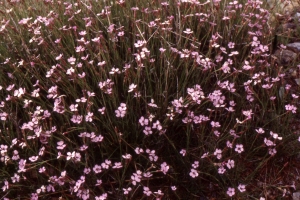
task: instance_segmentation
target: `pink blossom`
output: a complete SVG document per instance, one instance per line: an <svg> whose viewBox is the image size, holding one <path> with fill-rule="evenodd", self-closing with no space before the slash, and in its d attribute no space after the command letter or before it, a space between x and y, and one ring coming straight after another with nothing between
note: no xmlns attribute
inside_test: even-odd
<svg viewBox="0 0 300 200"><path fill-rule="evenodd" d="M29 160L32 162L34 162L38 160L38 156L31 156L30 158L29 156Z"/></svg>
<svg viewBox="0 0 300 200"><path fill-rule="evenodd" d="M137 147L135 150L136 154L139 154L144 152L145 151L141 148Z"/></svg>
<svg viewBox="0 0 300 200"><path fill-rule="evenodd" d="M235 164L234 160L231 160L229 159L226 164L227 168L229 169L234 168Z"/></svg>
<svg viewBox="0 0 300 200"><path fill-rule="evenodd" d="M240 184L238 186L238 190L241 192L245 192L246 190L246 185Z"/></svg>
<svg viewBox="0 0 300 200"><path fill-rule="evenodd" d="M71 153L72 152L67 152L67 160L74 160L76 162L80 162L81 158L81 157L80 153L74 151Z"/></svg>
<svg viewBox="0 0 300 200"><path fill-rule="evenodd" d="M136 173L133 173L132 177L131 175L132 184L135 185L139 182L141 182L142 174L141 176L142 172L139 170L138 169Z"/></svg>
<svg viewBox="0 0 300 200"><path fill-rule="evenodd" d="M93 120L92 116L93 118L93 113L92 112L88 112L86 116L85 117L85 121L90 122L94 121Z"/></svg>
<svg viewBox="0 0 300 200"><path fill-rule="evenodd" d="M180 152L180 155L181 153L183 157L184 156L186 155L186 150L184 149L183 148Z"/></svg>
<svg viewBox="0 0 300 200"><path fill-rule="evenodd" d="M95 200L106 200L107 198L107 193L105 193L100 196L95 196Z"/></svg>
<svg viewBox="0 0 300 200"><path fill-rule="evenodd" d="M94 185L96 186L100 186L102 184L102 180L97 179L96 181L98 182Z"/></svg>
<svg viewBox="0 0 300 200"><path fill-rule="evenodd" d="M145 135L151 135L153 133L151 129L151 127L147 126L146 125L143 131Z"/></svg>
<svg viewBox="0 0 300 200"><path fill-rule="evenodd" d="M118 110L115 110L116 116L116 117L120 117L121 118L125 117L126 112L127 108L125 103L121 103L119 107L118 106Z"/></svg>
<svg viewBox="0 0 300 200"><path fill-rule="evenodd" d="M241 144L237 144L235 150L236 152L241 153L244 151L243 145Z"/></svg>
<svg viewBox="0 0 300 200"><path fill-rule="evenodd" d="M220 125L219 122L210 121L212 122L210 123L212 127L217 128L222 126Z"/></svg>
<svg viewBox="0 0 300 200"><path fill-rule="evenodd" d="M215 156L217 156L217 159L221 159L222 157L222 150L220 149L216 149L214 153Z"/></svg>
<svg viewBox="0 0 300 200"><path fill-rule="evenodd" d="M224 166L220 166L218 169L218 173L220 174L224 174L226 172L226 168L225 170Z"/></svg>
<svg viewBox="0 0 300 200"><path fill-rule="evenodd" d="M194 161L194 163L192 165L193 168L195 169L199 167L199 161Z"/></svg>
<svg viewBox="0 0 300 200"><path fill-rule="evenodd" d="M268 146L276 146L276 144L270 140L266 138L264 138L264 143Z"/></svg>
<svg viewBox="0 0 300 200"><path fill-rule="evenodd" d="M198 177L199 174L198 174L197 170L193 169L192 168L189 174L192 178L194 178Z"/></svg>
<svg viewBox="0 0 300 200"><path fill-rule="evenodd" d="M143 116L139 119L139 122L141 125L142 126L148 125L149 121L146 117L145 119Z"/></svg>
<svg viewBox="0 0 300 200"><path fill-rule="evenodd" d="M98 113L99 112L103 115L105 112L105 107L101 107L103 108L98 109Z"/></svg>
<svg viewBox="0 0 300 200"><path fill-rule="evenodd" d="M3 193L4 192L9 189L9 184L7 180L4 180L4 186L2 188Z"/></svg>
<svg viewBox="0 0 300 200"><path fill-rule="evenodd" d="M232 197L233 196L235 195L235 190L236 189L232 188L229 187L227 191L228 196Z"/></svg>
<svg viewBox="0 0 300 200"><path fill-rule="evenodd" d="M61 150L65 148L66 146L66 144L64 144L64 141L60 141L58 142L57 143L57 149Z"/></svg>
<svg viewBox="0 0 300 200"><path fill-rule="evenodd" d="M75 123L80 124L82 121L83 116L79 115L73 115L71 119L72 122Z"/></svg>
<svg viewBox="0 0 300 200"><path fill-rule="evenodd" d="M169 167L166 162L163 162L161 165L161 171L165 174L168 172L169 168Z"/></svg>
<svg viewBox="0 0 300 200"><path fill-rule="evenodd" d="M261 128L258 129L255 129L258 134L262 134L266 132Z"/></svg>
<svg viewBox="0 0 300 200"><path fill-rule="evenodd" d="M285 105L285 109L288 111L292 111L292 113L296 113L297 107L296 107L293 105L287 104L289 105Z"/></svg>
<svg viewBox="0 0 300 200"><path fill-rule="evenodd" d="M133 157L129 154L126 154L121 156L125 159L131 159Z"/></svg>
<svg viewBox="0 0 300 200"><path fill-rule="evenodd" d="M152 193L148 187L143 187L144 192L143 190L143 192L146 196L150 196Z"/></svg>
<svg viewBox="0 0 300 200"><path fill-rule="evenodd" d="M102 170L101 166L96 164L93 168L93 171L97 174L102 172Z"/></svg>
<svg viewBox="0 0 300 200"><path fill-rule="evenodd" d="M119 169L123 167L121 162L116 162L115 161L114 166L111 167L114 169Z"/></svg>
<svg viewBox="0 0 300 200"><path fill-rule="evenodd" d="M128 192L132 191L132 189L130 186L129 188L125 189L127 188L123 188L123 193L126 195L130 193Z"/></svg>

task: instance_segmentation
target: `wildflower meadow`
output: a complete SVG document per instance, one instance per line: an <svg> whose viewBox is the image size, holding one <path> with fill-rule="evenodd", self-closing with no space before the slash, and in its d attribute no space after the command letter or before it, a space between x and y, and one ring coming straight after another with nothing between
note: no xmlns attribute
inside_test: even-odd
<svg viewBox="0 0 300 200"><path fill-rule="evenodd" d="M274 42L278 21L272 20L278 11L262 0L76 0L2 0L0 4L0 187L0 198L4 200L13 199L84 199L107 200L144 199L201 199L291 199L292 195L299 187L299 174L297 169L300 165L299 99L300 89L290 74L290 69L295 69L294 76L298 76L300 65L295 61L284 67L272 55L275 49L284 49L286 44Z"/></svg>

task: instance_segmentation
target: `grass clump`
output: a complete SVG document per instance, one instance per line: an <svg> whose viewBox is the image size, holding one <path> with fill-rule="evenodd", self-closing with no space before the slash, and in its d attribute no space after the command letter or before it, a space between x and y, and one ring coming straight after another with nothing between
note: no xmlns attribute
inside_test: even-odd
<svg viewBox="0 0 300 200"><path fill-rule="evenodd" d="M0 8L0 66L1 168L0 178L3 198L48 199L54 198L73 199L190 199L208 198L227 199L256 199L283 196L288 198L293 190L293 161L299 152L298 135L291 127L296 123L299 89L288 82L285 69L276 63L271 56L275 25L269 23L270 12L261 1L182 1L99 1L93 0L71 1L43 0L14 1L2 2Z"/></svg>

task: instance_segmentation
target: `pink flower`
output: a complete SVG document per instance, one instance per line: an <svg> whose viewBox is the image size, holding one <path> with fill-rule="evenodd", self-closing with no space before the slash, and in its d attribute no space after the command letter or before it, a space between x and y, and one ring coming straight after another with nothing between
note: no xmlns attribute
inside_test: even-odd
<svg viewBox="0 0 300 200"><path fill-rule="evenodd" d="M237 144L235 150L236 152L241 153L244 151L243 145L241 144Z"/></svg>
<svg viewBox="0 0 300 200"><path fill-rule="evenodd" d="M211 126L215 128L217 128L221 126L219 123L220 122L217 122L211 121Z"/></svg>
<svg viewBox="0 0 300 200"><path fill-rule="evenodd" d="M244 115L248 118L246 119L251 119L251 115L253 115L252 110L251 108L250 110L246 111L242 111L243 115Z"/></svg>
<svg viewBox="0 0 300 200"><path fill-rule="evenodd" d="M137 86L138 85L132 84L129 86L129 88L128 92L132 92Z"/></svg>
<svg viewBox="0 0 300 200"><path fill-rule="evenodd" d="M67 59L70 64L73 65L75 64L76 60L76 58L72 57L71 57Z"/></svg>
<svg viewBox="0 0 300 200"><path fill-rule="evenodd" d="M192 168L189 174L192 178L194 178L198 177L199 174L198 174L197 170L193 169Z"/></svg>
<svg viewBox="0 0 300 200"><path fill-rule="evenodd" d="M107 198L107 193L102 194L101 196L97 196L96 195L95 200L106 200Z"/></svg>
<svg viewBox="0 0 300 200"><path fill-rule="evenodd" d="M73 112L78 111L77 106L78 108L78 104L71 104L69 108L70 108L71 112L72 110Z"/></svg>
<svg viewBox="0 0 300 200"><path fill-rule="evenodd" d="M152 128L159 130L162 130L162 127L159 121L157 120L158 121L154 122Z"/></svg>
<svg viewBox="0 0 300 200"><path fill-rule="evenodd" d="M148 187L143 187L144 192L143 190L143 192L146 196L150 196L152 193Z"/></svg>
<svg viewBox="0 0 300 200"><path fill-rule="evenodd" d="M93 168L93 171L97 174L102 172L102 170L101 166L96 164Z"/></svg>
<svg viewBox="0 0 300 200"><path fill-rule="evenodd" d="M166 162L163 162L161 165L161 171L165 174L168 172L169 168L169 167Z"/></svg>
<svg viewBox="0 0 300 200"><path fill-rule="evenodd" d="M153 133L151 129L151 127L147 126L146 126L143 131L145 135L151 135Z"/></svg>
<svg viewBox="0 0 300 200"><path fill-rule="evenodd" d="M42 173L46 171L46 169L43 165L43 167L39 168L39 173Z"/></svg>
<svg viewBox="0 0 300 200"><path fill-rule="evenodd" d="M192 165L193 168L195 169L199 167L199 161L194 161L194 163Z"/></svg>
<svg viewBox="0 0 300 200"><path fill-rule="evenodd" d="M125 116L127 108L125 103L121 103L119 107L118 106L118 110L115 110L116 116L117 117L123 118Z"/></svg>
<svg viewBox="0 0 300 200"><path fill-rule="evenodd" d="M227 140L226 145L228 148L233 148L233 146L231 142L229 140L228 142Z"/></svg>
<svg viewBox="0 0 300 200"><path fill-rule="evenodd" d="M79 149L79 151L84 151L89 148L88 147L87 145L82 145Z"/></svg>
<svg viewBox="0 0 300 200"><path fill-rule="evenodd" d="M292 111L292 113L296 113L297 107L296 107L293 105L287 104L289 105L285 105L285 109L288 111Z"/></svg>
<svg viewBox="0 0 300 200"><path fill-rule="evenodd" d="M88 112L86 116L85 117L85 121L90 122L94 121L93 120L92 115L93 117L93 113L92 112Z"/></svg>
<svg viewBox="0 0 300 200"><path fill-rule="evenodd" d="M136 154L139 154L144 152L145 151L141 148L137 147L135 150Z"/></svg>
<svg viewBox="0 0 300 200"><path fill-rule="evenodd" d="M142 172L139 170L138 169L136 173L133 173L132 177L131 175L132 184L135 185L139 182L141 182L142 174L141 176Z"/></svg>
<svg viewBox="0 0 300 200"><path fill-rule="evenodd" d="M73 115L71 119L72 122L75 123L80 124L82 121L83 116L79 115Z"/></svg>
<svg viewBox="0 0 300 200"><path fill-rule="evenodd" d="M183 148L180 152L181 155L184 156L186 155L186 150L184 149Z"/></svg>
<svg viewBox="0 0 300 200"><path fill-rule="evenodd" d="M229 169L234 168L235 164L234 160L231 160L229 159L226 164L226 165L228 168Z"/></svg>
<svg viewBox="0 0 300 200"><path fill-rule="evenodd" d="M96 182L95 186L100 186L102 184L102 180L97 179L97 184Z"/></svg>
<svg viewBox="0 0 300 200"><path fill-rule="evenodd" d="M145 172L147 173L143 173L143 176L147 178L149 178L153 176L154 175L150 172Z"/></svg>
<svg viewBox="0 0 300 200"><path fill-rule="evenodd" d="M269 150L269 154L272 156L274 156L277 152L275 148L270 148Z"/></svg>
<svg viewBox="0 0 300 200"><path fill-rule="evenodd" d="M24 25L28 23L28 21L32 19L32 17L28 18L24 18L18 22L20 25Z"/></svg>
<svg viewBox="0 0 300 200"><path fill-rule="evenodd" d="M261 128L258 129L255 129L258 134L262 134L266 132Z"/></svg>
<svg viewBox="0 0 300 200"><path fill-rule="evenodd" d="M71 160L70 159L75 161L76 162L80 162L81 158L81 157L80 153L74 151L71 153L72 152L67 152L67 160Z"/></svg>
<svg viewBox="0 0 300 200"><path fill-rule="evenodd" d="M105 107L101 107L103 108L98 109L98 113L99 112L103 115L105 112Z"/></svg>
<svg viewBox="0 0 300 200"><path fill-rule="evenodd" d="M234 48L235 44L234 42L230 42L229 41L228 46L230 49Z"/></svg>
<svg viewBox="0 0 300 200"><path fill-rule="evenodd" d="M64 144L64 141L60 141L58 142L57 143L57 149L61 150L65 148L66 146L66 144Z"/></svg>
<svg viewBox="0 0 300 200"><path fill-rule="evenodd" d="M125 195L129 194L129 193L132 189L130 186L129 188L125 189L127 188L123 188L124 193Z"/></svg>
<svg viewBox="0 0 300 200"><path fill-rule="evenodd" d="M216 149L214 153L215 156L217 156L217 159L221 159L222 157L222 150L220 149Z"/></svg>
<svg viewBox="0 0 300 200"><path fill-rule="evenodd" d="M133 158L132 157L130 154L129 154L122 155L123 158L128 160L129 159Z"/></svg>
<svg viewBox="0 0 300 200"><path fill-rule="evenodd" d="M16 97L20 97L25 94L25 88L19 88L19 89L14 91L14 96Z"/></svg>
<svg viewBox="0 0 300 200"><path fill-rule="evenodd" d="M20 181L20 175L19 175L16 173L15 172L13 177L11 177L12 183L15 183Z"/></svg>
<svg viewBox="0 0 300 200"><path fill-rule="evenodd" d="M188 28L184 31L182 31L188 35L192 34L194 32L189 28Z"/></svg>
<svg viewBox="0 0 300 200"><path fill-rule="evenodd" d="M4 181L4 186L2 188L3 192L9 189L9 184L7 180Z"/></svg>
<svg viewBox="0 0 300 200"><path fill-rule="evenodd" d="M29 199L34 200L38 200L38 194L36 193L32 193L31 196L31 198Z"/></svg>
<svg viewBox="0 0 300 200"><path fill-rule="evenodd" d="M224 166L222 166L218 168L218 173L220 174L224 174L226 172L226 168L225 170Z"/></svg>
<svg viewBox="0 0 300 200"><path fill-rule="evenodd" d="M38 160L38 156L31 156L33 157L29 157L29 160L32 162L34 162Z"/></svg>
<svg viewBox="0 0 300 200"><path fill-rule="evenodd" d="M83 170L84 174L89 174L91 171L91 169L89 168L84 168L84 172Z"/></svg>
<svg viewBox="0 0 300 200"><path fill-rule="evenodd" d="M264 138L264 143L268 146L276 146L275 143L270 140L269 140L266 138Z"/></svg>
<svg viewBox="0 0 300 200"><path fill-rule="evenodd" d="M227 191L228 196L232 197L233 196L235 195L235 190L236 189L232 188L229 187Z"/></svg>
<svg viewBox="0 0 300 200"><path fill-rule="evenodd" d="M241 192L245 192L246 190L245 186L246 188L246 185L240 184L238 186L238 190Z"/></svg>
<svg viewBox="0 0 300 200"><path fill-rule="evenodd" d="M210 153L207 152L205 153L201 156L202 159L208 157L208 154Z"/></svg>
<svg viewBox="0 0 300 200"><path fill-rule="evenodd" d="M155 150L150 151L152 150L149 149L146 149L146 153L150 154L149 155L149 160L151 161L155 161L155 163L158 159L158 156L155 155Z"/></svg>
<svg viewBox="0 0 300 200"><path fill-rule="evenodd" d="M25 166L26 164L26 160L21 159L19 162L19 168L18 173L22 172L26 172Z"/></svg>
<svg viewBox="0 0 300 200"><path fill-rule="evenodd" d="M119 169L123 167L121 162L115 162L113 167L111 168L115 169Z"/></svg>

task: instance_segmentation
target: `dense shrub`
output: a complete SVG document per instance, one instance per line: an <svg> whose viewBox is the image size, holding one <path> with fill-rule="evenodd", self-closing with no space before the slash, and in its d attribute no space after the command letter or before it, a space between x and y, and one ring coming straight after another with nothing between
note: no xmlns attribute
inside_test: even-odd
<svg viewBox="0 0 300 200"><path fill-rule="evenodd" d="M252 199L274 195L288 196L296 177L286 169L292 169L291 160L299 153L298 136L292 129L297 112L299 89L291 85L286 74L287 69L277 64L271 54L273 50L274 26L269 20L271 13L260 0L236 1L198 1L194 0L146 1L111 1L83 0L79 1L37 0L11 0L2 2L0 8L0 84L1 150L0 177L3 197L13 199L23 198L40 199L62 198L67 199L177 199L223 198ZM298 64L292 63L291 68Z"/></svg>

